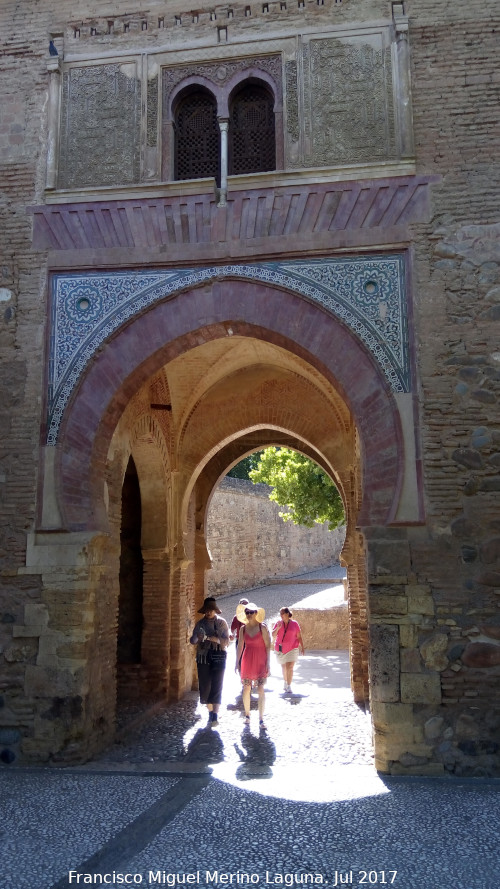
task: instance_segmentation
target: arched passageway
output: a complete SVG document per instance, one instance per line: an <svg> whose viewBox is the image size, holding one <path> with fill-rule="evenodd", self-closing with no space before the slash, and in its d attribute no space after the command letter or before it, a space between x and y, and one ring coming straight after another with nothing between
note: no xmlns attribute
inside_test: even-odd
<svg viewBox="0 0 500 889"><path fill-rule="evenodd" d="M134 461L131 456L127 465L122 491L120 543L120 566L119 581L120 587L118 617L117 646L117 665L133 664L141 664L143 596L143 563L141 547L141 534L142 524L140 486Z"/></svg>
<svg viewBox="0 0 500 889"><path fill-rule="evenodd" d="M205 593L210 557L206 544L206 515L214 487L231 466L254 449L277 443L293 447L316 460L334 480L345 503L348 533L343 556L348 571L352 686L356 700L365 701L368 695L368 641L365 543L359 525L385 525L395 517L405 469L398 407L375 360L350 330L324 310L291 293L256 282L225 280L212 282L159 303L119 330L91 360L63 417L55 469L58 481L60 522L68 531L89 536L89 596L100 600L105 588L107 607L96 607L89 651L97 660L102 682L98 693L88 690L88 711L107 723L103 734L112 732L116 695L116 659L109 656L115 646L119 595L119 542L123 519L123 486L130 460L135 464L140 495L142 579L141 653L132 682L137 694L178 699L194 682L193 659L188 640L195 613ZM91 723L81 730L90 749L96 744ZM96 641L108 640L104 659Z"/></svg>

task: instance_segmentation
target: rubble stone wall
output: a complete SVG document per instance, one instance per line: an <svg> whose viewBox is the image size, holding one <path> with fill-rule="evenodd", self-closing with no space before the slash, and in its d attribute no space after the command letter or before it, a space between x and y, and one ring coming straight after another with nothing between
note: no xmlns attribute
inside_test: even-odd
<svg viewBox="0 0 500 889"><path fill-rule="evenodd" d="M338 561L345 536L345 528L330 532L326 524L308 528L284 521L278 513L284 509L268 499L271 489L264 485L254 485L249 481L226 477L215 492L210 505L207 534L207 543L212 559L212 568L208 573L208 594L217 595L250 588L273 579L303 573L313 569L331 565Z"/></svg>

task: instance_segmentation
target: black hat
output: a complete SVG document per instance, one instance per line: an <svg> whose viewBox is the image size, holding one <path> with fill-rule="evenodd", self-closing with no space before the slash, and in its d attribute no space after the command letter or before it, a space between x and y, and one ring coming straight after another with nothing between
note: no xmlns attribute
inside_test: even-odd
<svg viewBox="0 0 500 889"><path fill-rule="evenodd" d="M197 613L204 614L208 611L215 610L217 614L222 614L221 610L217 607L216 599L212 597L206 597L203 604Z"/></svg>

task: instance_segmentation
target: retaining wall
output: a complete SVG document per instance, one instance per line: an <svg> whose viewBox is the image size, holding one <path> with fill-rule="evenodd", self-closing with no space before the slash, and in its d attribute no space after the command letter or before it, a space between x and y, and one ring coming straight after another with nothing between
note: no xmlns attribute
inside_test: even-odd
<svg viewBox="0 0 500 889"><path fill-rule="evenodd" d="M335 563L338 559L343 545L345 534L345 528L330 532L326 524L308 528L284 521L278 513L284 509L268 499L271 488L263 484L253 485L251 481L229 478L225 478L214 494L209 511L207 541L212 560L212 568L208 577L208 593L215 596L249 588L274 579L302 573Z"/></svg>

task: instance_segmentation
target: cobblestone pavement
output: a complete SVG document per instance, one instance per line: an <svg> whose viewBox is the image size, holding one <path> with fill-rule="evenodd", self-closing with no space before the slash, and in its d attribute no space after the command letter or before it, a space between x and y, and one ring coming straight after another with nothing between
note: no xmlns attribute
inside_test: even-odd
<svg viewBox="0 0 500 889"><path fill-rule="evenodd" d="M367 765L373 763L370 722L363 709L354 704L348 687L349 675L348 653L320 651L304 655L296 668L292 695L285 695L282 690L282 679L278 664L272 664L272 674L266 687L266 732L258 731L257 695L252 695L251 723L250 732L244 729L239 680L233 669L235 651L233 646L229 651L223 698L217 731L207 730L207 710L198 703L198 693L189 694L183 701L152 713L146 721L123 729L119 741L99 756L98 761L107 763L190 762L210 764L222 762L276 765L299 764L305 760L331 766L357 763Z"/></svg>
<svg viewBox="0 0 500 889"><path fill-rule="evenodd" d="M228 669L220 728L209 731L195 694L179 704L149 714L137 711L123 714L122 739L90 764L81 767L31 769L12 766L0 768L0 889L65 889L70 886L105 885L113 889L129 886L257 886L262 889L301 885L373 887L403 889L498 889L500 882L498 850L500 811L500 781L480 779L396 779L377 775L372 765L369 717L353 703L349 690L346 652L308 652L298 663L292 698L280 694L279 671L274 667L267 694L267 731L259 734L257 712L253 713L250 731L242 728L236 677ZM272 586L268 600L264 588L252 592L251 598L269 611L311 595L332 598L336 585L317 583L307 587L294 584ZM225 598L223 612L231 618L238 596Z"/></svg>
<svg viewBox="0 0 500 889"><path fill-rule="evenodd" d="M145 714L129 712L139 718L127 725L126 717L117 742L99 757L99 762L195 762L209 764L229 762L253 767L301 763L305 760L328 766L354 764L371 765L373 761L370 722L364 710L354 703L349 686L349 660L347 651L306 651L305 656L300 657L294 673L293 695L284 695L281 668L271 655L271 674L266 687L266 731L258 733L257 696L252 697L251 732L244 731L239 677L235 672L235 644L229 646L222 704L217 731L207 731L207 711L198 701L197 693L188 694L183 701L158 709L143 721ZM244 595L266 608L266 620L271 628L282 604L293 605L303 600L327 603L343 600L342 569L336 566L283 583L259 588ZM218 599L223 614L230 623L240 597L240 593Z"/></svg>

